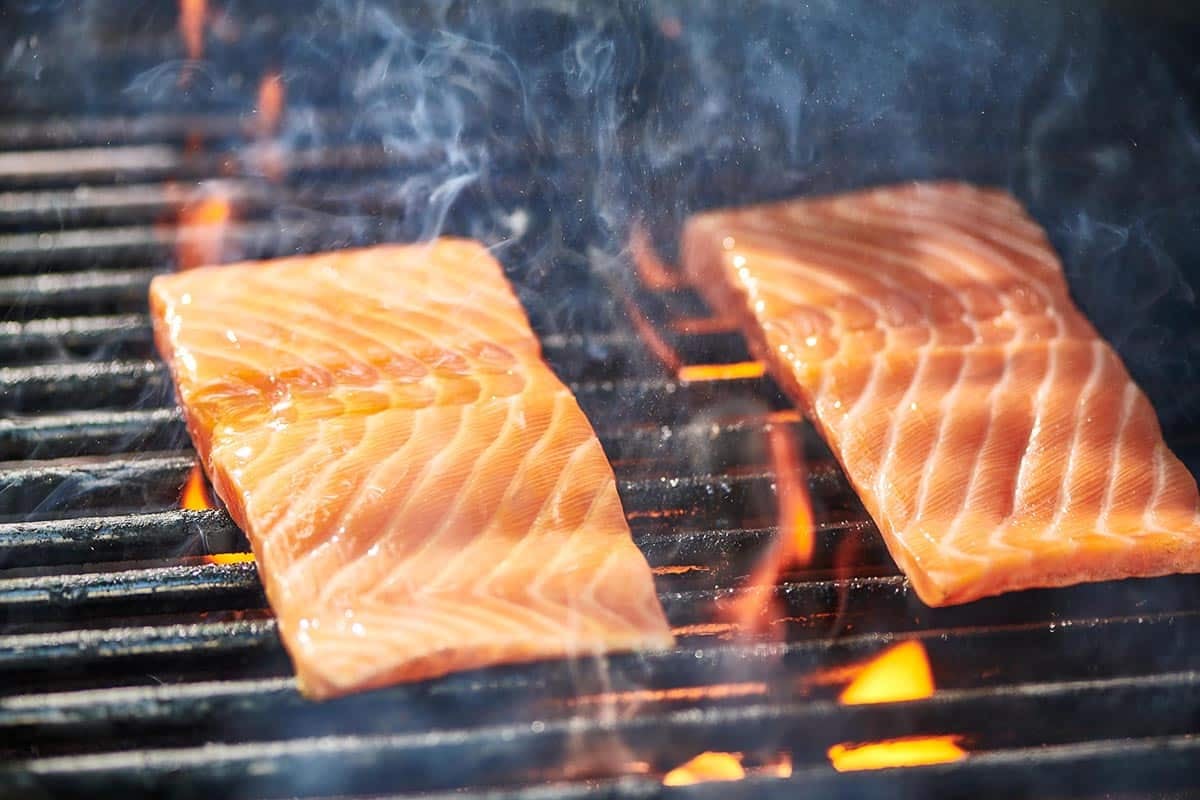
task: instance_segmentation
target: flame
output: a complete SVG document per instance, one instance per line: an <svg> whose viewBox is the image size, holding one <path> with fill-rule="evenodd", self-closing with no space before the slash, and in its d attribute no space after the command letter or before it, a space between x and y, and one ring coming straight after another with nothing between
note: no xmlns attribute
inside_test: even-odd
<svg viewBox="0 0 1200 800"><path fill-rule="evenodd" d="M669 771L662 780L664 786L683 786L702 782L725 781L735 781L743 779L746 773L742 763L742 753L736 753L707 751L698 755L684 764Z"/></svg>
<svg viewBox="0 0 1200 800"><path fill-rule="evenodd" d="M206 0L180 0L179 7L179 30L189 59L194 61L203 58L205 27L208 16Z"/></svg>
<svg viewBox="0 0 1200 800"><path fill-rule="evenodd" d="M199 464L195 464L191 470L183 488L180 501L180 507L186 510L208 510L213 508L208 495L203 474Z"/></svg>
<svg viewBox="0 0 1200 800"><path fill-rule="evenodd" d="M250 154L262 174L272 181L281 181L286 170L286 160L281 144L273 139L278 133L285 105L285 86L279 71L273 70L265 74L260 82L255 110L255 135L259 141L253 148Z"/></svg>
<svg viewBox="0 0 1200 800"><path fill-rule="evenodd" d="M745 758L742 753L730 752L706 751L667 773L661 782L666 786L682 786L705 782L735 781L744 779L748 774L781 778L791 777L793 769L791 754L786 752L779 753L760 762L752 757L750 766L745 765Z"/></svg>
<svg viewBox="0 0 1200 800"><path fill-rule="evenodd" d="M894 646L861 667L856 676L840 695L837 701L846 705L854 705L912 700L927 698L933 695L935 688L931 667L924 645L917 641L908 641Z"/></svg>
<svg viewBox="0 0 1200 800"><path fill-rule="evenodd" d="M841 693L837 702L847 705L897 702L927 698L934 694L935 686L929 658L923 645L916 641L908 641L894 646L857 668L854 678ZM962 738L953 734L905 738L857 744L843 743L829 748L827 755L835 769L842 771L876 769L944 763L964 758L967 752L958 745Z"/></svg>
<svg viewBox="0 0 1200 800"><path fill-rule="evenodd" d="M176 234L176 263L178 269L185 270L219 262L222 258L227 228L233 216L232 204L224 192L210 193L184 204L179 213L179 228Z"/></svg>
<svg viewBox="0 0 1200 800"><path fill-rule="evenodd" d="M281 74L277 71L271 71L264 75L259 86L256 107L258 134L263 137L277 134L284 107L285 89Z"/></svg>
<svg viewBox="0 0 1200 800"><path fill-rule="evenodd" d="M802 453L796 446L788 428L772 425L767 434L776 478L778 529L774 542L751 575L746 587L730 607L731 620L736 624L761 633L769 619L761 613L765 605L771 617L783 616L783 610L775 605L774 588L781 574L788 569L806 567L812 560L815 544L815 528L807 486L807 472Z"/></svg>
<svg viewBox="0 0 1200 800"><path fill-rule="evenodd" d="M681 288L684 284L676 269L668 268L655 251L647 232L639 221L633 227L630 236L630 248L636 270L641 283L652 291L669 291Z"/></svg>
<svg viewBox="0 0 1200 800"><path fill-rule="evenodd" d="M226 553L212 554L205 556L205 561L210 564L225 565L243 563L255 563L255 557L253 553L247 552L241 553Z"/></svg>
<svg viewBox="0 0 1200 800"><path fill-rule="evenodd" d="M840 772L938 764L956 761L966 757L967 753L958 744L961 737L949 735L945 736L914 737L862 744L839 744L829 748L827 754L834 768Z"/></svg>
<svg viewBox="0 0 1200 800"><path fill-rule="evenodd" d="M678 380L690 382L735 380L757 378L762 377L765 373L765 365L759 361L746 361L733 363L717 364L687 365L679 367L677 374Z"/></svg>
<svg viewBox="0 0 1200 800"><path fill-rule="evenodd" d="M763 770L766 774L781 778L790 778L793 772L792 756L788 753L781 753L774 762L766 765Z"/></svg>
<svg viewBox="0 0 1200 800"><path fill-rule="evenodd" d="M681 363L680 358L674 347L661 336L654 325L646 316L635 301L630 298L626 297L623 303L629 320L633 325L636 332L653 354L666 369L673 371L680 369Z"/></svg>

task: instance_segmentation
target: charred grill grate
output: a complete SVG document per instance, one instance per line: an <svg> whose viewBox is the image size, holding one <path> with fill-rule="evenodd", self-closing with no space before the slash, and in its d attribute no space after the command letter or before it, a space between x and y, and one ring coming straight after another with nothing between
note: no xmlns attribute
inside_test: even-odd
<svg viewBox="0 0 1200 800"><path fill-rule="evenodd" d="M0 121L0 748L0 794L317 797L396 792L497 797L936 796L1158 797L1196 792L1200 737L1200 581L1177 577L1021 593L953 609L927 610L910 592L828 451L767 377L682 381L625 321L642 313L682 365L734 363L749 359L740 337L705 318L707 312L691 290L631 280L632 264L602 262L554 199L578 190L567 151L588 152L583 144L561 144L558 162L516 149L489 164L488 189L533 210L526 242L502 256L512 271L530 270L537 289L525 297L549 360L574 389L612 460L635 538L656 571L660 597L681 644L671 652L494 668L315 705L299 698L252 563L214 563L210 555L244 551L244 537L221 510L179 510L180 492L194 461L165 370L154 354L145 298L150 277L175 265L179 218L198 180L230 201L235 217L222 236L227 257L262 257L411 237L422 231L393 187L444 155L435 148L398 153L356 136L333 105L293 111L329 135L317 145L288 148L285 179L257 174L246 115L223 101L189 112L113 108L96 118L68 114L65 90L20 86L9 100L18 117ZM780 430L804 451L815 508L816 543L810 564L784 574L760 611L761 632L734 631L726 620L776 536L776 475L768 439ZM922 643L939 691L925 699L853 707L836 702L838 684L819 679L906 640ZM959 762L838 774L826 755L832 744L956 734L969 755ZM663 774L703 751L738 752L749 766L789 755L791 777L752 772L741 782L664 787ZM117 61L142 69L162 59L161 51L138 38ZM54 57L46 69L69 77L69 60Z"/></svg>

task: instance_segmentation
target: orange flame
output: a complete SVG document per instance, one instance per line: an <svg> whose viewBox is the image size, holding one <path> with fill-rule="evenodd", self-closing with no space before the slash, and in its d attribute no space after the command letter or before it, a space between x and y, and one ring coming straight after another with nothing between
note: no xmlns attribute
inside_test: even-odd
<svg viewBox="0 0 1200 800"><path fill-rule="evenodd" d="M226 231L233 215L232 203L224 194L208 194L184 204L179 213L179 227L176 234L176 261L178 270L187 270L221 261L224 248Z"/></svg>
<svg viewBox="0 0 1200 800"><path fill-rule="evenodd" d="M759 378L765 374L765 365L759 361L746 361L741 362L718 364L686 365L679 368L677 374L679 380L688 382L719 381Z"/></svg>
<svg viewBox="0 0 1200 800"><path fill-rule="evenodd" d="M274 181L281 181L286 170L286 162L283 150L279 143L272 138L278 133L285 105L285 86L281 75L276 69L265 74L260 82L255 112L255 135L259 141L251 152L251 156L263 175Z"/></svg>
<svg viewBox="0 0 1200 800"><path fill-rule="evenodd" d="M909 641L895 645L857 669L855 676L839 697L838 702L847 705L897 702L927 698L934 694L935 686L931 667L926 650L920 642ZM961 737L953 735L906 737L908 738L856 744L842 743L829 748L827 754L834 768L840 771L862 770L944 763L964 758L967 752L959 745Z"/></svg>
<svg viewBox="0 0 1200 800"><path fill-rule="evenodd" d="M767 764L763 770L768 774L780 778L787 778L791 777L793 770L792 756L787 753L783 753L772 763Z"/></svg>
<svg viewBox="0 0 1200 800"><path fill-rule="evenodd" d="M263 137L272 136L277 133L284 108L285 98L285 89L281 74L277 71L271 71L264 75L259 86L256 109L258 134Z"/></svg>
<svg viewBox="0 0 1200 800"><path fill-rule="evenodd" d="M205 557L206 562L211 564L224 565L242 563L255 563L255 557L253 553L246 552L244 553L227 553L211 554Z"/></svg>
<svg viewBox="0 0 1200 800"><path fill-rule="evenodd" d="M630 250L639 279L644 286L653 291L668 291L680 288L684 285L676 269L667 267L655 251L647 232L640 222L634 224L630 236Z"/></svg>
<svg viewBox="0 0 1200 800"><path fill-rule="evenodd" d="M967 754L958 744L962 737L948 736L914 737L855 745L839 744L830 748L827 754L833 767L840 772L947 763L965 758Z"/></svg>
<svg viewBox="0 0 1200 800"><path fill-rule="evenodd" d="M180 502L181 508L188 510L208 510L214 508L209 495L203 473L198 463L191 470L182 490ZM204 562L211 564L230 564L254 562L255 558L253 553L219 553L204 556Z"/></svg>
<svg viewBox="0 0 1200 800"><path fill-rule="evenodd" d="M861 667L856 676L840 695L837 701L846 705L854 705L923 699L932 696L935 690L931 666L924 647L919 641L907 641L894 646Z"/></svg>
<svg viewBox="0 0 1200 800"><path fill-rule="evenodd" d="M186 510L206 510L214 508L208 495L203 474L199 464L195 464L191 470L183 488L180 501L180 507Z"/></svg>
<svg viewBox="0 0 1200 800"><path fill-rule="evenodd" d="M629 320L633 325L636 332L653 354L667 370L678 371L681 364L680 358L674 347L661 336L654 325L646 316L635 301L625 296L623 303Z"/></svg>
<svg viewBox="0 0 1200 800"><path fill-rule="evenodd" d="M746 773L742 763L742 754L736 753L705 751L684 764L669 771L662 780L664 786L684 786L702 782L725 781L735 781L743 779Z"/></svg>
<svg viewBox="0 0 1200 800"><path fill-rule="evenodd" d="M735 781L744 779L747 775L766 776L781 778L791 777L793 769L791 754L786 752L776 754L760 762L752 758L752 763L747 767L743 753L707 751L666 773L662 781L665 786L680 786L706 782Z"/></svg>
<svg viewBox="0 0 1200 800"><path fill-rule="evenodd" d="M178 25L188 58L193 61L203 58L205 27L208 16L206 0L180 0L179 9L179 21Z"/></svg>
<svg viewBox="0 0 1200 800"><path fill-rule="evenodd" d="M762 614L762 609L767 606L772 617L783 616L783 610L775 607L774 588L781 574L788 569L801 568L811 563L815 544L815 530L807 484L807 471L803 457L787 428L773 425L767 434L776 478L776 490L779 525L774 542L752 574L745 589L730 608L730 619L740 627L761 633L768 621Z"/></svg>

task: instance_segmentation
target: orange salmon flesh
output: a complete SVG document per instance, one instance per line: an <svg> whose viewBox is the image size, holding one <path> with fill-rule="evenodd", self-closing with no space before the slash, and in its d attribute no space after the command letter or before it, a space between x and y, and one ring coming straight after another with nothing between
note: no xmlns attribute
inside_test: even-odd
<svg viewBox="0 0 1200 800"><path fill-rule="evenodd" d="M1200 570L1200 502L1193 477L1165 445L1154 410L1114 352L1072 302L1060 263L1043 232L1014 199L1002 192L952 183L923 183L698 214L686 224L682 250L685 269L716 311L738 319L757 356L809 416L830 446L919 597L930 606L957 604L1012 590Z"/></svg>
<svg viewBox="0 0 1200 800"><path fill-rule="evenodd" d="M155 278L150 291L156 341L171 370L193 442L218 495L247 536L303 693L318 698L500 663L668 647L674 643L646 561L632 540L606 454L573 395L542 360L539 342L495 258L472 240L440 239L424 245L392 246L207 268Z"/></svg>

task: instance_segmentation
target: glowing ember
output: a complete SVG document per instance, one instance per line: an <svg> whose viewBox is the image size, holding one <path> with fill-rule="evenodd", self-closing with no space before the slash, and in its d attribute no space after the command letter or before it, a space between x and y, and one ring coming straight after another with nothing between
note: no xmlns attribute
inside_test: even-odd
<svg viewBox="0 0 1200 800"><path fill-rule="evenodd" d="M676 637L689 636L716 636L725 637L737 631L737 627L731 623L700 623L691 625L681 626L672 628L672 632Z"/></svg>
<svg viewBox="0 0 1200 800"><path fill-rule="evenodd" d="M747 361L742 362L719 364L687 365L678 368L677 377L682 381L692 382L709 381L721 381L747 379L762 377L765 373L765 365L758 361Z"/></svg>
<svg viewBox="0 0 1200 800"><path fill-rule="evenodd" d="M605 706L617 703L638 703L684 701L691 702L706 700L763 695L767 692L767 684L759 682L747 682L653 690L648 689L580 696L570 701L569 705L598 705Z"/></svg>
<svg viewBox="0 0 1200 800"><path fill-rule="evenodd" d="M963 759L967 754L958 744L960 736L932 736L900 739L856 745L850 744L839 744L830 748L827 754L834 768L840 772L947 763Z"/></svg>
<svg viewBox="0 0 1200 800"><path fill-rule="evenodd" d="M673 331L687 335L698 335L718 333L729 333L737 330L737 325L731 318L720 316L712 317L680 317L674 320L670 326Z"/></svg>
<svg viewBox="0 0 1200 800"><path fill-rule="evenodd" d="M663 17L659 22L659 29L666 38L670 39L677 39L683 34L683 26L678 17Z"/></svg>
<svg viewBox="0 0 1200 800"><path fill-rule="evenodd" d="M190 472L181 494L180 507L186 510L207 510L213 508L209 498L203 474L198 464L195 464Z"/></svg>
<svg viewBox="0 0 1200 800"><path fill-rule="evenodd" d="M185 136L183 148L185 153L191 155L195 155L201 153L204 148L204 136L202 132L198 131L189 131Z"/></svg>
<svg viewBox="0 0 1200 800"><path fill-rule="evenodd" d="M255 557L253 553L245 552L243 553L227 553L211 554L205 557L206 562L211 564L224 565L243 563L255 563Z"/></svg>
<svg viewBox="0 0 1200 800"><path fill-rule="evenodd" d="M184 204L179 213L179 227L176 233L176 264L178 269L185 270L220 262L223 254L226 232L233 215L231 201L221 193L206 194L198 199Z"/></svg>
<svg viewBox="0 0 1200 800"><path fill-rule="evenodd" d="M680 288L683 284L676 270L668 268L655 251L648 235L642 224L638 223L633 226L630 236L630 249L638 276L643 285L653 291L667 291Z"/></svg>
<svg viewBox="0 0 1200 800"><path fill-rule="evenodd" d="M771 618L784 616L785 612L776 601L774 589L782 572L792 568L801 568L811 563L815 542L815 531L807 485L807 471L801 451L796 447L791 431L783 427L771 426L768 437L776 479L776 491L778 514L778 531L773 543L753 572L745 589L730 608L730 618L735 624L760 633L771 620L763 615L764 607Z"/></svg>
<svg viewBox="0 0 1200 800"><path fill-rule="evenodd" d="M180 0L179 15L179 31L184 43L186 53L190 60L200 60L203 56L205 28L208 15L206 0Z"/></svg>
<svg viewBox="0 0 1200 800"><path fill-rule="evenodd" d="M933 695L935 687L930 663L923 645L919 642L911 641L896 645L863 666L851 683L845 688L839 697L839 703L850 705L905 701L926 698Z"/></svg>
<svg viewBox="0 0 1200 800"><path fill-rule="evenodd" d="M735 753L707 751L698 755L684 764L668 772L664 777L662 783L667 786L682 786L703 782L726 781L736 781L745 778L745 770L742 764L742 754Z"/></svg>
<svg viewBox="0 0 1200 800"><path fill-rule="evenodd" d="M674 565L670 566L661 566L652 568L652 574L659 575L672 575L685 574L697 572L708 572L711 570L707 567L694 565Z"/></svg>

